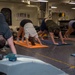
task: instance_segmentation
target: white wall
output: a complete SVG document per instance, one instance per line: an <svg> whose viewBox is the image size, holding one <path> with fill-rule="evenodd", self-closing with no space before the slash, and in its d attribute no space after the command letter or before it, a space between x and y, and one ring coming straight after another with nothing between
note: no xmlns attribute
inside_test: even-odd
<svg viewBox="0 0 75 75"><path fill-rule="evenodd" d="M38 24L39 20L38 22L39 19L38 19L40 14L39 13L40 11L38 13L38 8L36 7L26 7L26 4L22 3L24 4L20 3L9 3L5 2L7 3L0 2L0 10L3 8L10 8L12 12L12 24L11 28L12 26L15 30L16 27L19 27L19 24L22 19L26 17L17 17L17 13L23 13L30 14L30 18L33 22L34 25L38 25L39 27L39 22ZM75 10L72 10L68 8L65 6L61 6L56 9L52 9L52 12L61 13L59 12L64 12L66 15L66 19L71 19L75 18L75 13L74 15L75 11ZM54 14L53 18L56 23L58 21L57 17L58 19L58 17L57 13L56 15ZM41 12L41 14L42 14L42 13ZM38 14L39 14L39 15L38 15Z"/></svg>
<svg viewBox="0 0 75 75"><path fill-rule="evenodd" d="M0 10L3 8L7 8L11 9L12 13L12 26L10 26L10 28L14 27L13 28L19 27L19 24L22 19L26 18L28 17L21 17L17 16L17 13L23 13L30 14L30 18L28 18L32 20L34 25L38 25L38 18L37 20L38 16L37 17L38 13L37 10L38 12L37 7L26 7L26 4L12 3L4 3L0 2Z"/></svg>

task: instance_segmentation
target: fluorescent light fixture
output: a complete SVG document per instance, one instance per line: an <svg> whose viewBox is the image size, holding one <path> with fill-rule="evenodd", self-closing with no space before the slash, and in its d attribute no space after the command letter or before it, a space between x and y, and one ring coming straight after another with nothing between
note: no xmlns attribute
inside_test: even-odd
<svg viewBox="0 0 75 75"><path fill-rule="evenodd" d="M29 0L27 2L30 6L30 1Z"/></svg>
<svg viewBox="0 0 75 75"><path fill-rule="evenodd" d="M48 0L31 0L29 1L36 2L48 2Z"/></svg>
<svg viewBox="0 0 75 75"><path fill-rule="evenodd" d="M28 7L38 7L35 5L25 5Z"/></svg>
<svg viewBox="0 0 75 75"><path fill-rule="evenodd" d="M70 1L69 4L75 4L75 2L74 1Z"/></svg>
<svg viewBox="0 0 75 75"><path fill-rule="evenodd" d="M22 0L22 2L26 2L23 0Z"/></svg>
<svg viewBox="0 0 75 75"><path fill-rule="evenodd" d="M75 8L71 8L71 9L75 9Z"/></svg>
<svg viewBox="0 0 75 75"><path fill-rule="evenodd" d="M56 9L57 7L56 6L52 6L50 7Z"/></svg>
<svg viewBox="0 0 75 75"><path fill-rule="evenodd" d="M49 2L46 0L37 0L40 2Z"/></svg>

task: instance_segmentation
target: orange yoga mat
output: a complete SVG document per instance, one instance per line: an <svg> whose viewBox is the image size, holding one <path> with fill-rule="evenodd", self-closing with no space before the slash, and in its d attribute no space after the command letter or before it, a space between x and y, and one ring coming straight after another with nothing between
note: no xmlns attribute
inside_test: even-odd
<svg viewBox="0 0 75 75"><path fill-rule="evenodd" d="M37 45L28 47L25 40L23 43L22 41L16 42L18 41L14 41L15 44L25 47L30 48L44 48L49 46L43 45L41 47L41 45L37 43L35 44ZM30 44L31 44L31 43L30 42Z"/></svg>

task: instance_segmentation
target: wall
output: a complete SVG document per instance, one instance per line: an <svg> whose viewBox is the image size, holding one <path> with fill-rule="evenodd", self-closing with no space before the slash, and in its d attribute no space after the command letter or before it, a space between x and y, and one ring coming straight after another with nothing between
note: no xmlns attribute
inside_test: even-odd
<svg viewBox="0 0 75 75"><path fill-rule="evenodd" d="M22 19L26 17L18 17L17 14L19 13L23 13L30 14L30 18L33 22L34 25L38 25L39 27L39 19L37 18L42 18L40 16L42 13L41 14L39 8L35 7L29 7L25 6L28 4L24 3L6 3L0 2L0 10L3 8L10 8L12 12L12 26L9 27L13 27L15 29L17 27L19 27L19 24ZM75 18L75 13L74 15L75 11L75 10L72 10L68 8L65 6L61 6L56 9L52 9L53 14L55 11L56 14L53 15L53 19L56 23L58 21L58 17L57 13L64 12L66 14L65 18L66 16L66 19L70 19ZM39 15L38 16L38 14L39 14Z"/></svg>
<svg viewBox="0 0 75 75"><path fill-rule="evenodd" d="M23 16L25 17L16 15L19 13L20 14L21 13L25 13L30 15L30 18L28 18L32 20L34 25L38 25L38 15L37 17L38 13L37 10L38 12L37 7L27 7L26 4L16 3L4 3L0 2L0 10L3 8L10 8L12 12L12 26L9 27L11 28L13 28L16 29L14 28L19 27L19 24L22 19L27 18L29 17L25 16L27 17Z"/></svg>
<svg viewBox="0 0 75 75"><path fill-rule="evenodd" d="M62 6L60 6L56 9L52 9L52 12L61 13L59 12L64 12L65 14L65 18L66 20L73 19L75 18L75 13L74 15L75 11L75 10L73 10L70 8L66 7L66 5L64 6L60 5Z"/></svg>

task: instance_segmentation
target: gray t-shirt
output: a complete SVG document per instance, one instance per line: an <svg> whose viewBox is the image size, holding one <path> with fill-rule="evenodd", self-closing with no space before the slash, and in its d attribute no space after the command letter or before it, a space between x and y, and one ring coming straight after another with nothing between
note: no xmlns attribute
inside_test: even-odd
<svg viewBox="0 0 75 75"><path fill-rule="evenodd" d="M71 20L69 23L69 26L73 26L72 25L75 21L75 20Z"/></svg>
<svg viewBox="0 0 75 75"><path fill-rule="evenodd" d="M12 35L12 34L8 25L6 22L4 15L1 13L0 14L0 35L4 35L3 36L6 40L10 38Z"/></svg>

